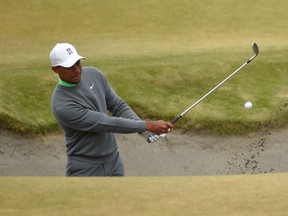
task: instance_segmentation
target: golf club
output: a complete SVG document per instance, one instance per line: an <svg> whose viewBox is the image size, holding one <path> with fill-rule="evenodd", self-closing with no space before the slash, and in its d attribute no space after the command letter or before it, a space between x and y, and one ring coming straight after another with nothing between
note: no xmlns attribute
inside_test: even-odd
<svg viewBox="0 0 288 216"><path fill-rule="evenodd" d="M259 49L257 44L255 43L257 42L253 42L252 45L252 49L254 53L254 55L246 62L230 75L221 82L207 93L203 96L197 101L183 112L176 117L170 122L173 124L174 124L184 116L182 115L184 115L197 105L204 99L228 80L233 76L245 66L248 64L257 57L259 53ZM150 137L148 137L147 142L149 142L150 144L151 140Z"/></svg>

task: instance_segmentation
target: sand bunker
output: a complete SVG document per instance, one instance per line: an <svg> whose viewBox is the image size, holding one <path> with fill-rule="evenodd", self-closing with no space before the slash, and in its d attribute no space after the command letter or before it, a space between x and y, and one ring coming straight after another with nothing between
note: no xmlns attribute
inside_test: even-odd
<svg viewBox="0 0 288 216"><path fill-rule="evenodd" d="M142 137L137 134L118 134L119 150L125 163L126 172L126 176L165 176L210 175L243 174L251 174L281 172L288 172L288 147L287 142L288 132L287 128L282 130L261 132L242 137L238 136L228 137L203 135L195 134L184 134L176 130L168 134L166 138L156 143L147 143ZM3 129L0 134L0 175L5 176L65 176L65 168L66 162L65 147L63 135L57 135L53 134L41 137L39 136L26 136L14 134Z"/></svg>

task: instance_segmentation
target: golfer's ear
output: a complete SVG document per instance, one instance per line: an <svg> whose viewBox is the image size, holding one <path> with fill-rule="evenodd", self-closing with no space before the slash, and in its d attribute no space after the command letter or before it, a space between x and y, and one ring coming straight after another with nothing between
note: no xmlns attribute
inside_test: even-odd
<svg viewBox="0 0 288 216"><path fill-rule="evenodd" d="M51 68L54 72L58 74L58 67L52 66Z"/></svg>

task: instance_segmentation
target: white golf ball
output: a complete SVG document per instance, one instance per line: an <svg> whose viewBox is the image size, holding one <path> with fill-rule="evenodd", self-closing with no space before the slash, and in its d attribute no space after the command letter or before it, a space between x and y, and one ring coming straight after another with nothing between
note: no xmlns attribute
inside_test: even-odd
<svg viewBox="0 0 288 216"><path fill-rule="evenodd" d="M251 109L252 107L252 103L249 101L245 103L245 108L247 109Z"/></svg>

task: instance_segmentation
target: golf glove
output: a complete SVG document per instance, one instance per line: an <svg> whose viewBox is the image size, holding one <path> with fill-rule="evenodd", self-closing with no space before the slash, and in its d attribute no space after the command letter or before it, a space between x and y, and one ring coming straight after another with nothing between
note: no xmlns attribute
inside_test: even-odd
<svg viewBox="0 0 288 216"><path fill-rule="evenodd" d="M157 135L148 131L144 131L146 132L141 133L141 136L145 138L145 140L149 143L153 142L157 142L160 138L161 137Z"/></svg>

